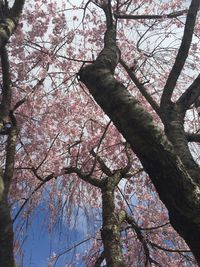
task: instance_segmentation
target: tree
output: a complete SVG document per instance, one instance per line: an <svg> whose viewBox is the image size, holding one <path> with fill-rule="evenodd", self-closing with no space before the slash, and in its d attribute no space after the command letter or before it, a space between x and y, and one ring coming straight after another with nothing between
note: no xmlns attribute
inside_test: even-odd
<svg viewBox="0 0 200 267"><path fill-rule="evenodd" d="M49 195L48 204L53 225L66 207L65 216L72 217L72 209L78 207L96 210L102 209L102 228L97 231L91 251L85 256L87 266L101 266L106 262L107 266L187 266L200 266L199 185L199 100L200 94L198 66L199 62L199 22L197 16L200 4L198 0L192 0L189 7L187 1L173 1L169 3L154 1L89 1L76 4L39 0L34 3L26 3L23 11L24 1L16 0L11 8L8 1L1 1L0 43L1 51L1 90L0 123L1 141L0 212L0 266L14 267L13 226L20 216L26 219L42 200ZM56 264L61 254L51 258Z"/></svg>

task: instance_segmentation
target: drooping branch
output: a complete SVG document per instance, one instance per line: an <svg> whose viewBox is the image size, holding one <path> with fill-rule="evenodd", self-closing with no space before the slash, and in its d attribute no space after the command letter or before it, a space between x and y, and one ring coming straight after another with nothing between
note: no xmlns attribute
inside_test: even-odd
<svg viewBox="0 0 200 267"><path fill-rule="evenodd" d="M56 267L58 261L60 257L66 254L72 250L73 250L83 244L87 242L93 238L91 237L89 237L75 244L71 247L63 251L56 255L56 257L53 267Z"/></svg>
<svg viewBox="0 0 200 267"><path fill-rule="evenodd" d="M191 252L190 250L182 249L172 249L161 246L160 246L157 244L147 239L147 243L151 244L151 246L167 252L176 253L187 253Z"/></svg>
<svg viewBox="0 0 200 267"><path fill-rule="evenodd" d="M138 239L141 243L144 251L145 257L145 266L149 266L149 264L153 263L157 265L158 266L160 266L160 264L154 260L152 258L150 254L150 250L148 246L148 244L141 230L138 226L134 219L129 215L127 213L125 219L132 227L132 228L135 232Z"/></svg>
<svg viewBox="0 0 200 267"><path fill-rule="evenodd" d="M181 44L179 48L178 53L176 57L175 62L171 70L167 80L164 88L163 93L161 100L161 108L163 109L170 103L174 88L182 70L188 55L191 43L194 30L195 23L198 10L199 10L200 2L199 0L192 0L191 4L188 11L186 21L184 32Z"/></svg>
<svg viewBox="0 0 200 267"><path fill-rule="evenodd" d="M178 253L184 257L186 256L182 253L187 253L191 252L190 250L186 249L179 249L181 248L174 249L162 246L159 245L154 242L152 242L149 238L144 235L143 231L151 231L167 225L168 223L164 223L166 224L157 227L147 228L147 229L139 227L133 217L127 214L126 215L126 219L127 223L129 223L136 234L138 239L141 243L143 247L145 253L146 259L146 263L150 262L154 263L154 261L151 256L150 253L150 247L154 247L152 248L157 249L164 251L165 252ZM158 265L160 264L156 262ZM128 229L129 227L125 228ZM146 266L148 266L147 264Z"/></svg>
<svg viewBox="0 0 200 267"><path fill-rule="evenodd" d="M33 171L36 177L41 181L42 181L30 194L30 196L26 198L16 214L15 215L12 221L13 223L14 224L17 219L26 205L32 198L37 191L45 184L49 181L53 179L54 177L56 180L56 176L53 173L48 175L45 177L44 178L40 177L39 176L36 172L37 171Z"/></svg>

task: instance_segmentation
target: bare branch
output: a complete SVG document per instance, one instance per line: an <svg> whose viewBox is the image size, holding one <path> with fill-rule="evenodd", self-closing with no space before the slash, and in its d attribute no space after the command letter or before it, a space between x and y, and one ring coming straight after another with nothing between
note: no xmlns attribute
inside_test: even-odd
<svg viewBox="0 0 200 267"><path fill-rule="evenodd" d="M127 163L125 167L121 169L121 173L122 177L127 177L125 176L129 174L128 173L130 170L132 166L133 162L132 156L130 150L129 151L130 147L126 142L125 148L125 152L127 157Z"/></svg>
<svg viewBox="0 0 200 267"><path fill-rule="evenodd" d="M187 13L189 11L186 9L184 10L182 10L168 14L159 15L155 14L149 15L141 14L143 15L136 15L120 14L116 14L116 13L114 14L115 18L122 19L131 19L135 20L142 19L160 19L171 18L175 18L183 15Z"/></svg>
<svg viewBox="0 0 200 267"><path fill-rule="evenodd" d="M30 200L37 191L47 182L54 178L56 179L55 175L53 173L49 175L44 178L40 178L40 179L42 182L33 190L28 198L26 198L24 202L16 214L12 221L14 223L24 208L25 206Z"/></svg>
<svg viewBox="0 0 200 267"><path fill-rule="evenodd" d="M84 243L90 240L91 240L92 237L88 237L88 238L82 241L81 241L78 243L69 248L64 251L60 253L56 256L56 261L54 263L54 267L55 267L59 258L65 254L69 252L73 249L74 249Z"/></svg>
<svg viewBox="0 0 200 267"><path fill-rule="evenodd" d="M154 227L149 227L145 228L138 225L135 227L138 227L140 230L145 231L151 231L156 230L160 228L162 228L170 224L169 220L168 222L165 223ZM126 229L129 229L131 227L126 227Z"/></svg>
<svg viewBox="0 0 200 267"><path fill-rule="evenodd" d="M101 188L102 184L102 181L90 176L90 175L87 174L82 172L81 170L75 167L66 167L65 169L64 167L65 174L75 173L83 180L97 187Z"/></svg>
<svg viewBox="0 0 200 267"><path fill-rule="evenodd" d="M105 138L107 131L111 123L111 119L108 124L107 124L101 137L98 144L97 148L97 152L94 152L94 149L93 149L90 151L91 155L95 157L95 159L93 165L91 169L90 174L92 174L96 165L96 161L98 161L102 169L102 170L106 175L111 176L112 174L111 170L109 169L103 161L98 155L99 149L102 143L104 138Z"/></svg>
<svg viewBox="0 0 200 267"><path fill-rule="evenodd" d="M177 249L173 249L162 247L164 246L159 246L158 244L154 243L147 239L146 239L147 241L151 246L156 248L167 252L178 253L182 253L186 252L184 253L191 252L190 250Z"/></svg>
<svg viewBox="0 0 200 267"><path fill-rule="evenodd" d="M45 156L38 166L37 166L36 170L38 170L42 165L44 163L48 156L50 151L52 148L60 133L57 133L52 142L51 143L51 144Z"/></svg>
<svg viewBox="0 0 200 267"><path fill-rule="evenodd" d="M132 227L136 234L138 239L141 243L143 247L146 259L145 262L145 266L147 266L149 265L147 264L152 262L159 266L159 263L158 263L151 258L149 249L146 239L143 234L142 232L133 218L127 214L126 215L126 219L125 219Z"/></svg>
<svg viewBox="0 0 200 267"><path fill-rule="evenodd" d="M138 79L135 74L126 64L123 60L120 60L121 65L122 65L130 77L131 79L137 87L142 95L143 95L148 102L151 106L156 112L159 116L160 112L160 109L158 105L155 101L147 91L147 88L145 88L144 84L141 83Z"/></svg>
<svg viewBox="0 0 200 267"><path fill-rule="evenodd" d="M35 84L31 90L26 96L21 99L14 105L13 110L14 111L27 101L28 97L30 97L38 87L38 86L42 85L45 79L46 78L41 78L43 79L38 80L36 84Z"/></svg>
<svg viewBox="0 0 200 267"><path fill-rule="evenodd" d="M98 162L100 166L102 171L108 176L112 176L113 173L112 172L107 166L104 162L100 156L98 156L96 152L95 153L93 149L90 151L91 155L96 159L94 160Z"/></svg>

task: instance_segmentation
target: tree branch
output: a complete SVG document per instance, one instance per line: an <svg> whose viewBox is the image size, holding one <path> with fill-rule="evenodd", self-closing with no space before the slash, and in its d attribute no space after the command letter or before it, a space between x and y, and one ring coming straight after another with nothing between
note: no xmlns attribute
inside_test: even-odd
<svg viewBox="0 0 200 267"><path fill-rule="evenodd" d="M185 133L186 137L188 142L200 142L200 134L190 133Z"/></svg>
<svg viewBox="0 0 200 267"><path fill-rule="evenodd" d="M125 62L121 59L120 62L121 64L124 68L128 74L135 85L136 85L140 92L145 98L148 102L158 115L160 115L160 108L158 104L156 102L147 91L147 89L138 79L133 71L127 66Z"/></svg>
<svg viewBox="0 0 200 267"><path fill-rule="evenodd" d="M13 223L14 225L14 223L24 208L25 206L37 191L47 182L54 178L56 179L55 175L53 173L49 175L44 178L39 177L41 178L38 180L43 181L31 192L29 197L25 199L23 203L16 214L12 221ZM34 173L36 176L38 178L37 174L35 173Z"/></svg>
<svg viewBox="0 0 200 267"><path fill-rule="evenodd" d="M142 19L160 19L171 18L175 18L183 15L187 13L189 11L186 9L184 10L182 10L168 14L159 15L155 14L149 15L142 14L144 15L136 15L120 14L116 14L116 13L114 14L115 18L124 19L131 19L135 20Z"/></svg>
<svg viewBox="0 0 200 267"><path fill-rule="evenodd" d="M0 106L0 120L5 121L3 122L9 121L9 114L11 102L11 85L10 70L9 61L6 47L2 47L1 50L0 54L1 58L2 78L3 79L2 94L2 98Z"/></svg>
<svg viewBox="0 0 200 267"><path fill-rule="evenodd" d="M200 75L198 75L198 76L188 88L179 98L176 103L176 104L180 106L180 108L184 113L189 109L192 104L194 104L197 99L200 95Z"/></svg>
<svg viewBox="0 0 200 267"><path fill-rule="evenodd" d="M198 10L199 10L200 2L199 0L192 0L191 4L188 11L184 32L181 44L179 48L178 53L176 57L175 62L171 70L165 85L161 99L161 109L165 109L166 105L171 102L171 97L177 81L179 77L184 65L188 55L191 43L194 30L195 23Z"/></svg>
<svg viewBox="0 0 200 267"><path fill-rule="evenodd" d="M147 241L151 246L156 248L160 250L167 251L165 252L178 253L187 253L191 252L190 250L178 249L172 249L161 246L159 246L159 245L155 243L150 241L150 240L147 239Z"/></svg>
<svg viewBox="0 0 200 267"><path fill-rule="evenodd" d="M90 240L91 240L92 237L88 237L87 239L83 240L69 248L60 253L56 256L56 259L53 266L55 267L60 257L67 253L76 248L82 244Z"/></svg>
<svg viewBox="0 0 200 267"><path fill-rule="evenodd" d="M108 176L111 176L113 174L111 170L109 169L100 156L97 155L97 153L95 153L93 149L90 151L91 154L99 164L101 168L101 169L104 173L105 174Z"/></svg>
<svg viewBox="0 0 200 267"><path fill-rule="evenodd" d="M108 129L111 123L111 121L109 121L109 122L106 126L102 135L97 146L97 153L96 151L95 153L93 148L90 152L91 154L95 159L93 165L91 169L90 174L92 174L94 170L96 165L96 161L98 161L100 165L102 170L106 175L111 176L112 174L111 170L109 169L103 161L98 155L99 149L102 143L102 142L106 135Z"/></svg>
<svg viewBox="0 0 200 267"><path fill-rule="evenodd" d="M154 262L155 263L153 259L151 258L150 253L147 242L142 232L133 218L127 214L126 213L126 217L125 219L132 227L136 234L138 239L141 243L143 247L144 253L146 258L145 262L145 266L148 266L148 263ZM157 261L156 263L158 264Z"/></svg>
<svg viewBox="0 0 200 267"><path fill-rule="evenodd" d="M119 60L119 51L116 44L116 31L112 28L108 28L105 34L104 43L104 47L94 63L83 67L79 73L80 79L87 87L95 100L104 111L110 118L118 129L122 134L140 160L145 170L149 175L158 193L160 198L168 209L170 221L172 225L185 240L191 249L198 262L200 263L199 247L200 231L200 226L199 221L195 218L199 218L200 202L200 188L197 182L199 178L199 173L188 172L187 164L185 166L175 151L175 144L168 141L166 135L153 121L152 117L133 96L128 91L124 85L115 79L114 75L114 71ZM189 49L193 31L188 28L194 24L197 11L199 4L199 0L193 0L187 18L184 39L180 50L185 47ZM186 59L185 55L182 51L178 53L177 61L174 68L176 72L180 69L179 59L182 54ZM185 35L190 32L189 42ZM195 10L196 14L190 14ZM175 75L176 78L180 75Z"/></svg>
<svg viewBox="0 0 200 267"><path fill-rule="evenodd" d="M101 267L101 265L105 258L105 253L103 250L102 252L96 261L94 265L94 267Z"/></svg>
<svg viewBox="0 0 200 267"><path fill-rule="evenodd" d="M75 167L68 167L64 168L64 170L65 174L75 173L83 180L91 184L92 185L93 185L100 188L102 187L102 181L90 176L90 175L87 174L82 172L81 170Z"/></svg>

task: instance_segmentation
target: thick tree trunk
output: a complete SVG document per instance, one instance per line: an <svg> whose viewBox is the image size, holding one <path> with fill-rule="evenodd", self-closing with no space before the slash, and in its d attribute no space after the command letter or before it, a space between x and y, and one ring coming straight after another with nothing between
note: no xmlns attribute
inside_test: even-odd
<svg viewBox="0 0 200 267"><path fill-rule="evenodd" d="M174 227L177 231L185 240L191 249L197 260L200 264L200 188L194 181L199 179L199 177L191 177L186 170L180 159L174 152L173 147L162 131L155 126L150 116L139 104L127 90L124 86L115 80L109 70L98 66L97 63L84 68L81 72L81 79L86 85L97 102L106 113L112 120L117 128L131 145L134 151L142 163L144 168L150 176L153 183L161 199L168 209L171 222Z"/></svg>
<svg viewBox="0 0 200 267"><path fill-rule="evenodd" d="M13 250L13 236L12 221L10 215L10 208L5 197L4 197L2 201L0 203L0 267L14 267L16 266L14 261Z"/></svg>
<svg viewBox="0 0 200 267"><path fill-rule="evenodd" d="M192 173L190 169L181 160L173 146L167 138L164 132L155 125L152 118L122 84L114 78L114 71L119 59L119 51L116 45L116 34L115 27L110 19L110 14L107 7L103 7L107 18L107 29L104 40L104 48L94 63L85 67L80 70L80 79L87 87L98 104L111 119L119 131L130 144L134 152L140 160L144 168L149 175L161 199L168 209L171 223L176 230L185 240L191 249L199 264L200 263L200 188L198 183L199 179L199 172Z"/></svg>
<svg viewBox="0 0 200 267"><path fill-rule="evenodd" d="M13 127L10 131L7 141L6 152L6 158L5 169L4 173L1 173L0 182L0 238L0 267L17 267L14 260L13 237L13 225L10 213L10 207L8 201L8 194L11 181L13 174L14 167L15 149L17 134L17 130L14 124Z"/></svg>
<svg viewBox="0 0 200 267"><path fill-rule="evenodd" d="M17 267L14 260L13 239L13 229L12 220L10 214L10 208L8 202L8 194L11 181L13 177L15 150L17 134L17 130L16 123L14 116L11 111L11 105L12 91L10 86L11 82L8 57L5 45L6 45L9 39L14 32L16 28L21 14L24 6L25 0L15 0L11 9L8 5L7 1L0 1L0 7L3 12L4 17L0 21L0 45L1 65L3 82L2 95L2 100L0 104L0 130L1 134L5 134L8 136L7 143L5 150L6 160L5 159L4 173L0 169L0 267ZM4 125L8 122L7 119L9 119L10 126L9 129L5 129Z"/></svg>

